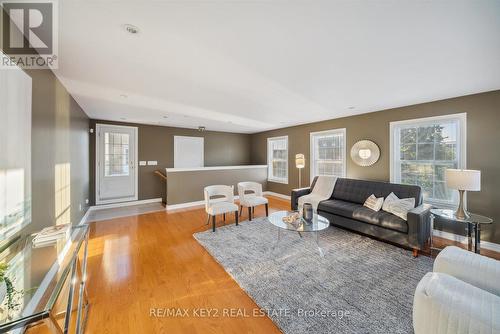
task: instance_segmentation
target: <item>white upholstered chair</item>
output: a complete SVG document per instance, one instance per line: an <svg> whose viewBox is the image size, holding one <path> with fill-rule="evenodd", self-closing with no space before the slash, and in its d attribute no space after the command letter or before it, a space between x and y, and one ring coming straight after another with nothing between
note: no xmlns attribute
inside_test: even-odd
<svg viewBox="0 0 500 334"><path fill-rule="evenodd" d="M251 221L255 210L255 206L261 205L265 205L266 215L268 217L268 198L263 197L262 190L262 184L255 182L239 182L237 186L240 204L240 216L243 207L248 207L249 220Z"/></svg>
<svg viewBox="0 0 500 334"><path fill-rule="evenodd" d="M207 225L212 217L212 229L215 233L216 223L216 216L222 214L225 222L226 213L231 213L232 211L235 215L235 221L238 226L238 206L234 202L234 187L225 185L212 185L204 188L205 209L207 214Z"/></svg>
<svg viewBox="0 0 500 334"><path fill-rule="evenodd" d="M442 250L436 258L434 264L433 272L425 275L417 286L414 297L413 312L413 323L415 334L429 334L452 333L456 334L485 333L500 333L500 261L467 251L454 246L450 246Z"/></svg>

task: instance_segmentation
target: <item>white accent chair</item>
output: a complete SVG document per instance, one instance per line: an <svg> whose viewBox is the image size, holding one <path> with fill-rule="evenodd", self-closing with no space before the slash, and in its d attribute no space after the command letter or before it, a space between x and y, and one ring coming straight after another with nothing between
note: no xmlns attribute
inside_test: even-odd
<svg viewBox="0 0 500 334"><path fill-rule="evenodd" d="M234 186L220 185L212 185L204 188L205 209L207 214L207 226L212 218L212 229L215 233L216 223L216 216L222 214L225 222L226 213L234 212L236 225L238 225L238 206L234 202Z"/></svg>
<svg viewBox="0 0 500 334"><path fill-rule="evenodd" d="M255 207L259 205L265 205L266 217L268 216L268 198L263 197L262 190L262 184L255 182L239 182L237 186L240 204L240 216L242 211L243 207L248 207L249 220L251 221L255 211Z"/></svg>
<svg viewBox="0 0 500 334"><path fill-rule="evenodd" d="M473 253L454 246L450 246L442 250L435 260L432 273L427 273L418 284L415 292L413 310L413 326L416 334L429 334L452 333L456 334L485 333L491 334L500 332L500 261Z"/></svg>

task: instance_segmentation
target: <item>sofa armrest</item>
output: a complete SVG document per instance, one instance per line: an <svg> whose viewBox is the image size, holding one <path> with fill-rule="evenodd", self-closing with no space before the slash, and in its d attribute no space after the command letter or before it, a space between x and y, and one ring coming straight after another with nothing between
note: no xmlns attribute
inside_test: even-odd
<svg viewBox="0 0 500 334"><path fill-rule="evenodd" d="M435 272L445 273L470 284L494 294L500 297L500 261L477 254L468 251L454 246L448 246L439 253L435 260L433 270Z"/></svg>
<svg viewBox="0 0 500 334"><path fill-rule="evenodd" d="M411 247L419 250L423 249L426 242L430 236L430 210L432 209L432 205L427 204L423 204L409 211L407 217L408 228L409 242Z"/></svg>
<svg viewBox="0 0 500 334"><path fill-rule="evenodd" d="M293 189L291 193L291 209L293 210L297 210L298 205L298 201L299 197L309 194L310 194L311 190L311 188L310 187L307 187L303 188Z"/></svg>

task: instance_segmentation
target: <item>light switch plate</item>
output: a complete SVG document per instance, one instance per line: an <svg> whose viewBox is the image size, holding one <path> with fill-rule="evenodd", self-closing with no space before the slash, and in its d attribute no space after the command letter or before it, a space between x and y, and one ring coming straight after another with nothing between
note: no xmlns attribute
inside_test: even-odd
<svg viewBox="0 0 500 334"><path fill-rule="evenodd" d="M153 166L158 164L157 161L148 161L147 164L149 165L153 165Z"/></svg>
<svg viewBox="0 0 500 334"><path fill-rule="evenodd" d="M139 161L139 165L142 166L146 166L147 165L146 161Z"/></svg>

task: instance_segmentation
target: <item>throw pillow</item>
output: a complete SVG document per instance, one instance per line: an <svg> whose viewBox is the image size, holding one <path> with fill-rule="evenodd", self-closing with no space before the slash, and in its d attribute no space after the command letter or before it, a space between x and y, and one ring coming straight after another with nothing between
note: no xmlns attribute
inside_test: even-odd
<svg viewBox="0 0 500 334"><path fill-rule="evenodd" d="M399 199L391 203L390 208L390 212L395 215L405 220L406 222L407 218L407 215L408 211L409 211L415 207L415 199L413 198L406 198L404 199Z"/></svg>
<svg viewBox="0 0 500 334"><path fill-rule="evenodd" d="M375 211L379 211L382 207L384 201L384 197L378 198L377 199L373 193L372 195L368 197L364 203L364 206L369 208Z"/></svg>
<svg viewBox="0 0 500 334"><path fill-rule="evenodd" d="M390 208L391 204L400 199L392 192L385 198L382 208L382 210L387 212L391 212Z"/></svg>

